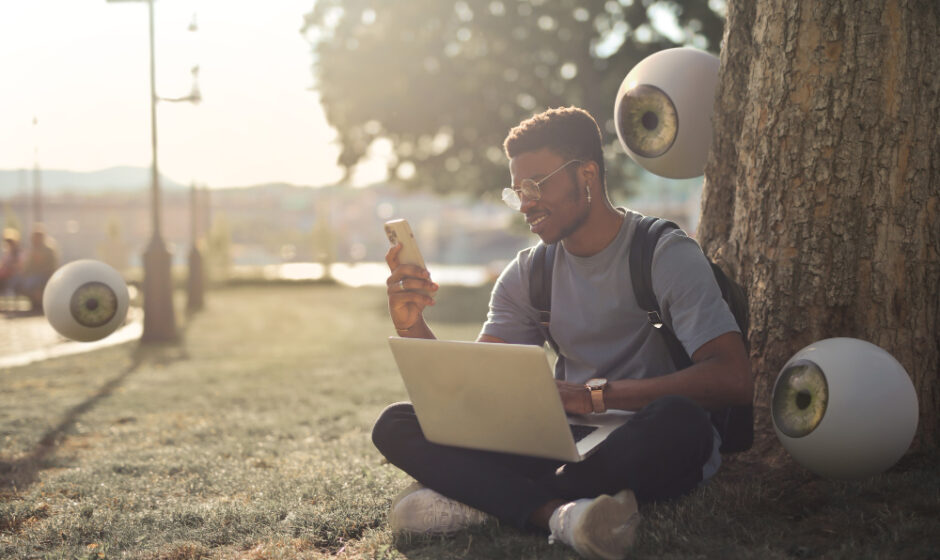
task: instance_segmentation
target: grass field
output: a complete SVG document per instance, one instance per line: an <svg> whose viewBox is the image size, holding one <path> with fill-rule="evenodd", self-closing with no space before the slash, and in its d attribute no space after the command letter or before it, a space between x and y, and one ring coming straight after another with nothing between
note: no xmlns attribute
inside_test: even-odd
<svg viewBox="0 0 940 560"><path fill-rule="evenodd" d="M486 526L450 538L394 538L385 525L390 499L411 480L384 462L369 442L370 425L385 405L406 398L384 339L393 333L387 318L383 290L320 285L228 288L207 294L207 309L185 321L181 344L141 348L134 343L0 372L0 558L131 558L176 560L204 558L570 558L570 550L508 527ZM940 553L940 477L936 456L910 455L888 473L859 483L821 480L787 461L773 469L748 457L730 461L711 484L682 501L644 508L635 558L936 558ZM487 299L486 289L444 288L429 318L440 338L471 339L477 335Z"/></svg>

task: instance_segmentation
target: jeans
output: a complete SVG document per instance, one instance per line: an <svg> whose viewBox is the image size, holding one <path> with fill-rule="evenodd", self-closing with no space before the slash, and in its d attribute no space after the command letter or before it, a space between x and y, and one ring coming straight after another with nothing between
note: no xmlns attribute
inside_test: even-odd
<svg viewBox="0 0 940 560"><path fill-rule="evenodd" d="M425 439L411 403L398 403L385 408L375 424L372 434L373 443L389 461L425 486L453 499L495 516L502 521L527 530L530 514L549 501L592 498L602 494L612 495L624 489L631 489L640 503L672 499L691 492L702 481L702 467L711 455L714 442L711 423L705 410L687 398L668 395L650 403L614 432L587 459L575 463L503 453L482 451L435 444Z"/></svg>

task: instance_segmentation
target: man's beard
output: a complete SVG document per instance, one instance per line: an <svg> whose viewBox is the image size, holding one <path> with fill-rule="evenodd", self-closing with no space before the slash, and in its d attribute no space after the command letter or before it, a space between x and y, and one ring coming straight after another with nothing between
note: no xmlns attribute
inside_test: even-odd
<svg viewBox="0 0 940 560"><path fill-rule="evenodd" d="M586 208L579 214L573 222L562 230L559 241L561 241L567 238L573 234L585 224L589 215L592 201L588 200ZM572 199L576 199L581 198L582 189L582 185L578 184L572 194Z"/></svg>

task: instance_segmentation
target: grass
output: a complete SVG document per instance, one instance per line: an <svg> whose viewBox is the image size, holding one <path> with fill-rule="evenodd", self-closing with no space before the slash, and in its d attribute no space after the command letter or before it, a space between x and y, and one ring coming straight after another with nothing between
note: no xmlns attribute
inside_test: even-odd
<svg viewBox="0 0 940 560"><path fill-rule="evenodd" d="M308 285L236 288L209 292L207 310L187 319L181 344L145 347L129 344L0 372L0 558L131 558L178 560L204 558L276 559L283 558L571 558L569 550L507 527L485 526L447 539L394 537L385 526L389 501L410 479L384 462L368 440L372 422L387 404L407 398L383 339L392 334L381 289ZM940 483L936 455L910 455L887 474L859 482L823 481L787 461L769 467L754 455L730 461L712 483L684 500L646 508L634 556L640 558L930 558L940 550ZM441 338L474 339L485 312L486 289L444 288L429 318Z"/></svg>

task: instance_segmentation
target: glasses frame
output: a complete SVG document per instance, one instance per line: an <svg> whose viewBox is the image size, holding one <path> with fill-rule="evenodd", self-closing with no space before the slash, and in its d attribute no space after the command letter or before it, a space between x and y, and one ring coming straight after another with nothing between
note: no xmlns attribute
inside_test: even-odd
<svg viewBox="0 0 940 560"><path fill-rule="evenodd" d="M514 210L520 211L522 203L521 196L525 196L527 200L536 201L541 200L541 186L563 169L573 163L583 163L583 161L578 159L573 159L566 162L556 169L537 181L531 178L523 179L518 187L513 186L507 187L502 190L502 201Z"/></svg>

